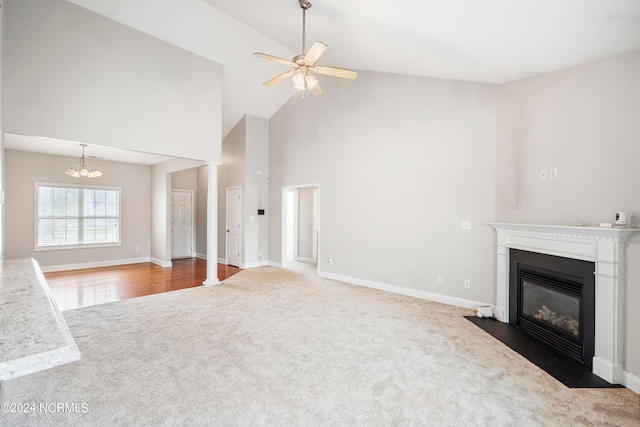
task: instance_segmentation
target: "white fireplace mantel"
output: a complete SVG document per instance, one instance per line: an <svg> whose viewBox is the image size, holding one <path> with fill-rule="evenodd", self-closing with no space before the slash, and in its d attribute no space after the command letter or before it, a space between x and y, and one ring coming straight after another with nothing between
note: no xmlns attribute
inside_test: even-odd
<svg viewBox="0 0 640 427"><path fill-rule="evenodd" d="M595 262L595 343L593 363L593 373L613 384L622 383L622 363L624 330L623 311L626 268L624 264L625 239L640 229L633 229L521 224L499 223L489 223L497 232L497 297L494 312L497 319L504 322L509 322L509 248Z"/></svg>

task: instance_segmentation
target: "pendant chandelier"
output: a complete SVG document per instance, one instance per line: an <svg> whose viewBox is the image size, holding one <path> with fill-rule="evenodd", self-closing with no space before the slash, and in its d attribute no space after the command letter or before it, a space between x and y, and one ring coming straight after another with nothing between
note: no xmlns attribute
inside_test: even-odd
<svg viewBox="0 0 640 427"><path fill-rule="evenodd" d="M90 167L86 165L85 156L85 150L86 144L80 144L82 147L82 155L80 159L80 163L70 168L64 173L75 178L83 177L90 178L95 178L100 176L103 174L98 170Z"/></svg>

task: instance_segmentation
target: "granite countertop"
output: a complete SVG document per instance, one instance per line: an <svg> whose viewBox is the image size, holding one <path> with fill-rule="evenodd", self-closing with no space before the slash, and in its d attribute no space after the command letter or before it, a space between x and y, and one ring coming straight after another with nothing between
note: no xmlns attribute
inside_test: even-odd
<svg viewBox="0 0 640 427"><path fill-rule="evenodd" d="M35 259L14 260L0 261L0 382L75 361L80 359L80 353L64 319L53 298L47 283Z"/></svg>

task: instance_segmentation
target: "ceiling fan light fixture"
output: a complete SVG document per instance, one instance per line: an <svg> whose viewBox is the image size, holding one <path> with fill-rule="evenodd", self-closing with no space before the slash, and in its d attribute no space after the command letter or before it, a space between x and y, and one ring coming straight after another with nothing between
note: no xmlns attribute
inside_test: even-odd
<svg viewBox="0 0 640 427"><path fill-rule="evenodd" d="M290 66L292 69L264 83L264 86L271 86L292 76L292 82L295 89L303 92L304 99L304 91L310 90L313 95L319 95L323 93L321 89L317 78L315 74L328 75L342 78L353 79L357 78L357 72L351 70L322 66L318 65L317 62L320 57L327 49L327 45L321 42L316 41L309 50L305 54L306 40L306 11L312 6L309 0L297 0L303 12L302 39L302 53L294 57L291 61L262 53L256 51L253 55L261 58Z"/></svg>
<svg viewBox="0 0 640 427"><path fill-rule="evenodd" d="M295 89L301 91L309 90L313 88L318 85L318 81L316 77L308 71L299 70L293 77L292 80Z"/></svg>
<svg viewBox="0 0 640 427"><path fill-rule="evenodd" d="M305 77L306 86L308 89L312 89L314 87L318 84L318 81L315 76L311 74L307 74Z"/></svg>
<svg viewBox="0 0 640 427"><path fill-rule="evenodd" d="M299 90L305 90L305 73L301 71L299 71L293 76L292 81L293 83L295 88Z"/></svg>

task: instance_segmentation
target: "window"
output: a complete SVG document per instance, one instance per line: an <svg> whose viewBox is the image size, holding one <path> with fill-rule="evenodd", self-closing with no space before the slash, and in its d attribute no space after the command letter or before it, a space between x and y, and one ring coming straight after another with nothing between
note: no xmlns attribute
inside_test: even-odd
<svg viewBox="0 0 640 427"><path fill-rule="evenodd" d="M112 246L120 244L120 189L107 187L66 186L61 184L50 184L36 183L36 250L57 249L67 249L71 247Z"/></svg>

